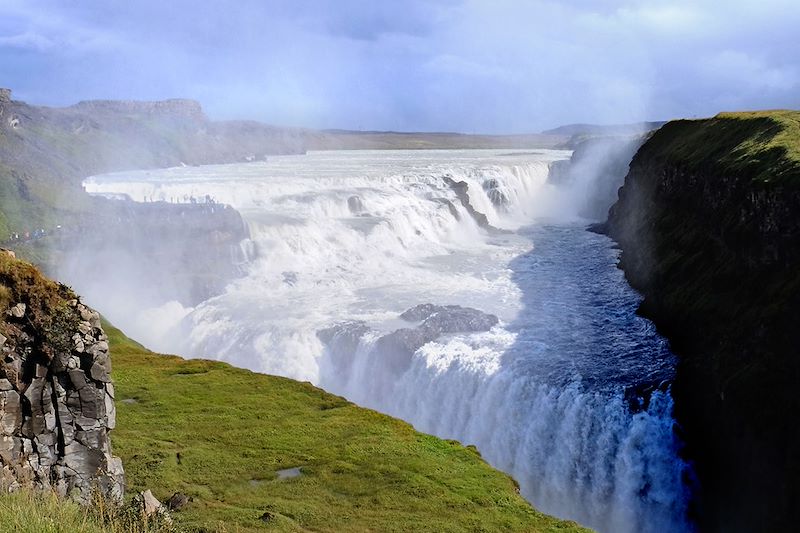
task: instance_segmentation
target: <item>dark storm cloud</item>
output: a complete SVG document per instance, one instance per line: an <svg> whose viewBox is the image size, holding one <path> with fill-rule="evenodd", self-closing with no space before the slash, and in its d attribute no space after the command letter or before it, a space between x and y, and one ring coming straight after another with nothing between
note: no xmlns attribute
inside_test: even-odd
<svg viewBox="0 0 800 533"><path fill-rule="evenodd" d="M245 117L286 124L374 129L483 131L529 131L574 121L615 122L712 114L723 109L800 106L800 65L797 30L800 25L800 4L794 0L729 1L695 0L568 1L476 0L402 1L345 0L201 2L182 0L101 1L3 0L0 5L0 84L13 87L18 97L39 103L64 104L87 98L160 98L180 96L198 98L213 117Z"/></svg>

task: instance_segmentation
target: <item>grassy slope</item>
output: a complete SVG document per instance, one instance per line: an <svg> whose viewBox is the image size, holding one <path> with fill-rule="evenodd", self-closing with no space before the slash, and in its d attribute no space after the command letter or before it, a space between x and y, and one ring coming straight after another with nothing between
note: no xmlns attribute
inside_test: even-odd
<svg viewBox="0 0 800 533"><path fill-rule="evenodd" d="M711 119L671 121L657 132L657 142L645 144L644 151L648 157L682 164L692 169L702 169L711 167L715 170L730 174L743 174L749 176L755 183L800 186L800 111L779 110L771 111L721 113Z"/></svg>
<svg viewBox="0 0 800 533"><path fill-rule="evenodd" d="M195 498L193 503L178 515L180 526L254 532L266 528L284 531L586 531L574 524L553 519L534 510L518 494L513 479L489 467L473 449L417 432L404 422L355 405L305 383L250 372L221 363L153 354L125 337L119 330L107 325L112 347L119 425L113 437L115 453L123 457L130 492L149 488L162 500L179 490ZM301 477L277 481L276 470L301 466ZM267 524L258 519L267 511L276 516Z"/></svg>
<svg viewBox="0 0 800 533"><path fill-rule="evenodd" d="M53 494L36 494L26 491L22 491L0 497L0 532L31 533L101 533L107 530L97 520L78 505L72 502L65 502Z"/></svg>
<svg viewBox="0 0 800 533"><path fill-rule="evenodd" d="M39 492L32 490L21 490L0 496L0 533L180 533L174 522L169 524L169 517L157 517L145 518L133 504L121 507L108 505L100 500L94 506L86 507L71 501L64 500L51 492Z"/></svg>

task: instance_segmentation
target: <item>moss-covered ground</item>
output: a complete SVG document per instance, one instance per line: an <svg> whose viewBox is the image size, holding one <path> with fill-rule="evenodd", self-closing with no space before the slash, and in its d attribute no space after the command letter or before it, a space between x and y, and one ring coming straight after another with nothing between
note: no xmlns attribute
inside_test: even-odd
<svg viewBox="0 0 800 533"><path fill-rule="evenodd" d="M668 123L657 132L653 142L647 143L643 148L643 157L682 165L693 170L711 170L728 174L747 175L755 184L800 187L800 111L784 110L739 112L721 113L712 118L697 120L677 120Z"/></svg>
<svg viewBox="0 0 800 533"><path fill-rule="evenodd" d="M537 512L518 493L514 480L488 466L474 449L419 433L406 423L358 406L306 383L250 372L218 362L184 359L152 353L125 337L119 330L107 325L114 365L118 426L113 435L114 452L124 460L129 493L149 488L163 501L179 490L194 499L187 507L176 514L177 524L190 530L251 531L498 531L555 532L586 531L573 523L560 521ZM279 480L277 470L300 467L301 476Z"/></svg>

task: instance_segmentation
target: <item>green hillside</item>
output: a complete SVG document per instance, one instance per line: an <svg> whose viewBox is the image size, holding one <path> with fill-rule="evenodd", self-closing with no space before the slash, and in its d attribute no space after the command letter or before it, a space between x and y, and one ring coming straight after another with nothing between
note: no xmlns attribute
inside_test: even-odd
<svg viewBox="0 0 800 533"><path fill-rule="evenodd" d="M755 182L763 184L780 184L794 187L800 185L800 111L777 110L772 111L738 112L721 113L710 119L672 121L663 126L642 150L642 158L682 165L691 170L707 170L732 175L746 175Z"/></svg>
<svg viewBox="0 0 800 533"><path fill-rule="evenodd" d="M429 531L523 531L527 532L586 531L573 523L556 520L534 510L518 493L517 485L510 477L487 466L475 449L416 432L409 424L358 406L306 383L250 372L222 363L153 354L127 338L110 325L105 326L111 340L119 424L113 436L114 452L123 458L130 492L150 489L163 501L179 490L194 498L187 508L176 514L179 525L195 530L256 531ZM300 467L300 476L278 480L278 470Z"/></svg>

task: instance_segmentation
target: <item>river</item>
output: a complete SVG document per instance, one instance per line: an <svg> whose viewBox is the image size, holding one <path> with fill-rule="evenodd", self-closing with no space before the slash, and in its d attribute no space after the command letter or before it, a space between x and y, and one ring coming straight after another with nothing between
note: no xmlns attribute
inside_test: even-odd
<svg viewBox="0 0 800 533"><path fill-rule="evenodd" d="M586 231L587 221L579 217L586 193L586 183L556 186L547 181L550 163L568 158L571 152L547 150L402 151L314 152L304 156L274 156L265 162L119 173L88 178L84 184L91 194L127 195L137 201L205 201L207 196L238 209L248 224L251 238L241 244L245 273L220 295L191 308L174 301L133 312L104 308L92 280L67 279L118 326L153 349L227 361L238 366L312 382L357 403L409 421L419 430L477 446L486 461L517 478L523 495L542 511L574 520L605 533L690 531L687 519L689 466L680 458L669 388L676 360L651 323L635 314L640 298L616 267L618 252L609 238ZM399 315L417 304L466 306L498 318L496 326L468 331L448 331L390 356L382 339L399 329L422 331L420 320L403 320Z"/></svg>

